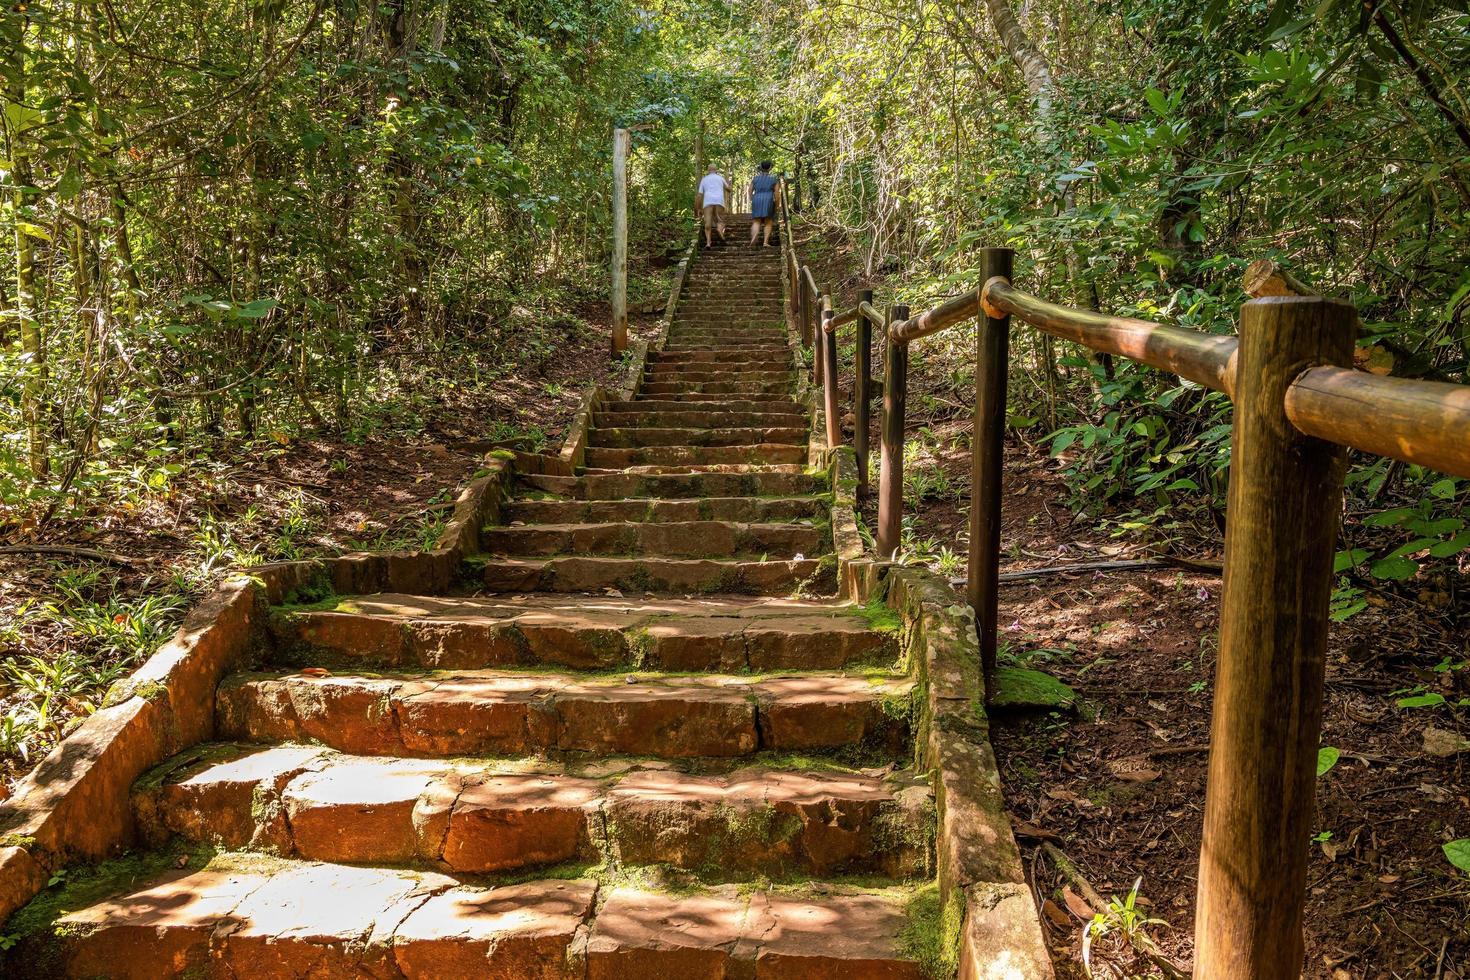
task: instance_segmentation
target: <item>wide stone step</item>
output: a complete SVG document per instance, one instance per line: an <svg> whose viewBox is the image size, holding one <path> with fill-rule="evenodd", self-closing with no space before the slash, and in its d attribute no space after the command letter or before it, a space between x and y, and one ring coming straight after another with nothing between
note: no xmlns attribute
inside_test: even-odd
<svg viewBox="0 0 1470 980"><path fill-rule="evenodd" d="M903 950L907 921L902 894L871 894L834 888L818 893L759 892L743 896L734 885L693 893L676 894L633 886L614 887L597 914L587 949L587 980L628 980L632 978L725 978L756 977L772 980L923 980L928 974Z"/></svg>
<svg viewBox="0 0 1470 980"><path fill-rule="evenodd" d="M641 390L635 396L634 400L642 410L650 410L647 403L665 403L673 406L678 410L691 410L691 406L696 406L696 410L710 410L699 405L753 411L786 410L795 405L804 415L808 411L802 403L796 401L790 391L771 393L734 393L693 392L651 393ZM773 410L766 406L777 406Z"/></svg>
<svg viewBox="0 0 1470 980"><path fill-rule="evenodd" d="M256 848L305 859L353 864L414 864L461 873L502 873L569 863L608 861L622 867L659 864L699 873L705 881L745 880L753 876L876 874L900 880L925 875L932 865L932 799L928 786L906 773L881 778L847 770L798 772L752 766L726 773L694 774L612 760L598 767L616 771L596 778L568 774L567 767L533 757L496 763L355 756L311 746L226 744L203 745L170 760L138 782L131 801L143 838L158 847L174 836L233 849Z"/></svg>
<svg viewBox="0 0 1470 980"><path fill-rule="evenodd" d="M772 444L801 445L808 439L809 431L806 426L741 427L727 425L719 428L691 427L640 427L600 426L593 428L589 435L590 446L601 448L642 448L662 446L734 446Z"/></svg>
<svg viewBox="0 0 1470 980"><path fill-rule="evenodd" d="M677 338L671 338L664 348L666 352L677 354L696 354L732 358L736 357L743 358L779 357L791 359L791 350L786 342L756 344L739 340L703 341L682 341Z"/></svg>
<svg viewBox="0 0 1470 980"><path fill-rule="evenodd" d="M851 666L892 664L899 653L893 629L870 623L856 607L841 603L768 598L640 599L514 595L503 599L380 594L339 599L328 608L278 609L270 624L274 663L303 667L364 670L371 667L449 669L509 668L552 665L591 670L711 671L724 673L838 669Z"/></svg>
<svg viewBox="0 0 1470 980"><path fill-rule="evenodd" d="M585 465L590 468L619 469L642 466L696 465L713 464L800 464L807 458L808 452L806 445L771 443L725 446L658 446L639 448L605 448L590 446L585 451Z"/></svg>
<svg viewBox="0 0 1470 980"><path fill-rule="evenodd" d="M718 413L780 414L799 417L804 422L780 422L782 426L802 425L807 420L810 412L807 406L787 395L783 398L764 397L758 400L719 398L706 399L704 404L695 407L682 400L637 399L629 401L615 401L604 404L598 411L617 415L623 413L685 412ZM720 425L735 424L731 422L720 421ZM622 424L620 420L615 420L613 424Z"/></svg>
<svg viewBox="0 0 1470 980"><path fill-rule="evenodd" d="M637 499L598 501L544 500L518 500L502 505L502 513L506 523L543 524L599 523L614 521L640 521L648 523L706 520L764 523L826 518L828 506L827 498L815 496L769 497L712 497L684 500Z"/></svg>
<svg viewBox="0 0 1470 980"><path fill-rule="evenodd" d="M648 555L677 558L729 557L737 555L788 558L823 552L830 545L827 528L801 523L745 523L715 520L661 523L623 522L490 526L481 530L481 550L487 555L506 556L605 555Z"/></svg>
<svg viewBox="0 0 1470 980"><path fill-rule="evenodd" d="M639 394L650 397L677 396L692 394L705 394L746 397L764 395L791 396L795 380L789 377L773 382L729 382L721 381L699 382L665 382L659 381L645 382L639 389Z"/></svg>
<svg viewBox="0 0 1470 980"><path fill-rule="evenodd" d="M797 496L826 493L829 489L826 476L800 473L628 474L615 473L577 476L520 475L519 479L528 486L570 500L687 499L703 497Z"/></svg>
<svg viewBox="0 0 1470 980"><path fill-rule="evenodd" d="M684 385L703 384L714 382L721 383L754 384L767 385L774 384L788 386L794 384L794 371L789 367L770 369L748 369L744 370L717 368L712 366L692 367L681 366L675 369L647 370L645 377L647 383L672 383Z"/></svg>
<svg viewBox="0 0 1470 980"><path fill-rule="evenodd" d="M705 463L701 464L653 464L606 468L583 467L579 472L586 474L608 474L623 473L644 475L665 474L738 473L804 473L807 467L800 463L761 464L743 463Z"/></svg>
<svg viewBox="0 0 1470 980"><path fill-rule="evenodd" d="M490 592L601 592L610 588L624 591L682 594L733 594L780 595L804 586L814 592L830 592L836 581L833 569L816 558L760 561L740 559L666 559L579 556L538 559L502 558L476 559L482 586Z"/></svg>
<svg viewBox="0 0 1470 980"><path fill-rule="evenodd" d="M651 367L661 368L665 366L684 365L717 364L735 369L743 369L749 367L764 369L789 368L793 362L788 348L768 354L751 353L740 357L726 352L685 350L681 351L665 350L650 354L649 362Z"/></svg>
<svg viewBox="0 0 1470 980"><path fill-rule="evenodd" d="M908 736L910 682L831 674L776 676L753 681L734 676L659 677L627 683L623 677L457 671L426 675L236 674L224 680L217 693L217 732L223 740L258 742L311 741L355 755L412 757L517 756L549 752L639 755L666 759L745 756L758 752L828 752L875 763L900 758Z"/></svg>
<svg viewBox="0 0 1470 980"><path fill-rule="evenodd" d="M801 434L797 441L804 441L810 433L804 407L793 402L794 409L787 415L774 412L735 412L689 411L684 407L673 407L651 411L619 411L599 410L594 417L595 430L619 429L629 432L651 429L675 428L685 430L752 429L797 429ZM632 405L645 405L648 403L628 403Z"/></svg>
<svg viewBox="0 0 1470 980"><path fill-rule="evenodd" d="M201 870L174 871L60 917L9 954L11 962L40 965L18 976L152 980L164 976L261 978L399 977L416 980L481 977L509 980L605 980L757 977L775 980L922 980L925 972L904 950L909 891L897 887L878 891L836 887L749 891L736 884L673 892L649 886L601 886L593 879L535 881L484 888L438 873L227 855Z"/></svg>

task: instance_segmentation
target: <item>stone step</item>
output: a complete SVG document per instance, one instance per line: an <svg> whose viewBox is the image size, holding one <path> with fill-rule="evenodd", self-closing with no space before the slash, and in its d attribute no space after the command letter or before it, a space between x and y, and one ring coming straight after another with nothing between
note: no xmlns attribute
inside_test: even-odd
<svg viewBox="0 0 1470 980"><path fill-rule="evenodd" d="M587 948L587 980L752 978L775 980L921 980L930 975L903 950L907 923L902 894L875 894L833 889L811 894L762 891L743 896L735 885L680 895L638 886L612 887L594 922Z"/></svg>
<svg viewBox="0 0 1470 980"><path fill-rule="evenodd" d="M669 559L576 556L541 559L476 559L479 581L490 592L602 592L609 588L629 592L650 592L680 594L786 594L803 587L819 593L830 590L835 581L834 569L817 559L756 561L741 559Z"/></svg>
<svg viewBox="0 0 1470 980"><path fill-rule="evenodd" d="M718 339L698 339L683 341L676 336L670 338L664 349L669 352L678 353L718 354L732 358L738 357L743 359L757 357L791 357L791 349L786 342L757 343L730 337Z"/></svg>
<svg viewBox="0 0 1470 980"><path fill-rule="evenodd" d="M579 472L586 475L623 473L641 475L729 473L804 473L807 467L799 463L768 464L732 463L709 463L705 464L668 464L636 465L608 468L583 467Z"/></svg>
<svg viewBox="0 0 1470 980"><path fill-rule="evenodd" d="M691 367L681 365L670 369L648 370L645 375L645 383L671 383L685 385L701 385L712 382L725 383L771 385L790 385L795 383L794 371L789 367L765 369L734 370L705 365Z"/></svg>
<svg viewBox="0 0 1470 980"><path fill-rule="evenodd" d="M798 496L827 493L830 488L826 476L794 473L625 474L615 473L577 476L522 475L518 478L528 486L569 500L688 499L703 497Z"/></svg>
<svg viewBox="0 0 1470 980"><path fill-rule="evenodd" d="M802 422L784 422L779 424L785 426L805 424L809 414L807 406L788 396L784 398L763 398L759 400L725 399L709 399L701 406L692 406L682 400L637 399L630 401L616 401L605 403L598 412L615 414L634 413L644 414L656 412L676 413L680 412L774 414L799 417Z"/></svg>
<svg viewBox="0 0 1470 980"><path fill-rule="evenodd" d="M925 972L905 951L907 889L801 888L750 892L737 884L671 891L648 885L600 886L594 878L536 881L485 888L439 873L226 855L200 870L174 870L58 917L50 928L36 931L10 954L12 962L38 964L29 977L99 977L144 980L165 976L264 978L397 977L412 980L482 977L509 980L646 980L757 977L773 980L924 980Z"/></svg>
<svg viewBox="0 0 1470 980"><path fill-rule="evenodd" d="M749 367L768 369L773 367L790 368L792 361L788 348L765 355L750 354L743 357L737 357L724 352L683 350L679 351L666 350L650 353L649 362L650 367L660 367L678 365L719 364L738 369Z"/></svg>
<svg viewBox="0 0 1470 980"><path fill-rule="evenodd" d="M589 445L600 448L645 448L659 446L730 446L775 444L798 445L805 443L809 434L807 426L742 427L731 425L719 428L691 427L661 427L651 426L625 427L615 426L595 426L589 433Z"/></svg>
<svg viewBox="0 0 1470 980"><path fill-rule="evenodd" d="M764 382L727 382L721 381L699 382L673 382L649 381L640 386L638 393L649 396L696 394L707 394L744 397L752 395L783 395L789 398L794 387L794 378L787 377L778 381Z"/></svg>
<svg viewBox="0 0 1470 980"><path fill-rule="evenodd" d="M594 432L615 429L630 433L671 428L683 430L718 431L722 429L794 430L800 433L795 441L805 441L809 435L809 426L805 411L782 414L774 412L744 412L690 411L685 407L650 411L598 411L594 417Z"/></svg>
<svg viewBox="0 0 1470 980"><path fill-rule="evenodd" d="M259 742L310 741L356 755L409 757L514 756L552 752L634 755L667 759L747 756L759 751L835 753L876 764L901 758L907 745L910 681L893 679L872 682L867 677L835 674L785 675L752 680L726 675L652 677L629 683L623 677L455 670L424 675L341 675L244 673L225 678L216 695L217 734L222 740Z"/></svg>
<svg viewBox="0 0 1470 980"><path fill-rule="evenodd" d="M759 404L801 407L804 415L807 410L790 392L766 393L740 393L682 392L648 393L640 389L634 400L642 407L651 402L677 404L680 410L689 410L691 405L709 404L723 406L738 405L743 406ZM747 410L767 410L762 407Z"/></svg>
<svg viewBox="0 0 1470 980"><path fill-rule="evenodd" d="M318 747L290 745L273 747L230 743L199 746L163 764L137 783L131 801L143 839L158 848L174 837L234 849L267 849L282 856L350 864L414 864L464 874L516 872L573 862L608 861L622 867L659 864L697 873L706 881L744 880L757 875L778 877L874 874L900 880L926 875L932 867L932 799L929 787L907 772L882 778L851 771L787 771L758 766L711 774L689 774L633 760L599 763L600 778L570 774L567 767L533 757L494 763L353 756Z"/></svg>
<svg viewBox="0 0 1470 980"><path fill-rule="evenodd" d="M600 501L542 500L515 500L501 506L506 523L540 524L553 523L597 523L613 521L640 521L648 523L705 520L736 521L759 523L827 518L828 501L825 497L811 496L786 497L710 497L686 500L635 499Z"/></svg>
<svg viewBox="0 0 1470 980"><path fill-rule="evenodd" d="M716 520L660 523L622 522L492 526L481 530L481 551L492 556L610 555L615 556L642 555L679 558L731 557L736 556L789 558L827 551L830 545L828 528L798 523L744 523Z"/></svg>
<svg viewBox="0 0 1470 980"><path fill-rule="evenodd" d="M272 662L279 665L362 670L372 667L437 669L442 670L558 666L589 670L709 671L725 673L839 669L859 665L887 665L898 658L897 638L892 630L871 625L858 608L845 603L766 598L632 599L609 597L512 596L504 599L383 594L341 598L329 608L278 610L271 620Z"/></svg>
<svg viewBox="0 0 1470 980"><path fill-rule="evenodd" d="M617 469L646 466L725 464L762 464L771 463L798 464L805 461L809 452L804 444L763 443L751 445L713 446L658 446L638 448L614 448L588 447L585 452L585 465L590 468Z"/></svg>

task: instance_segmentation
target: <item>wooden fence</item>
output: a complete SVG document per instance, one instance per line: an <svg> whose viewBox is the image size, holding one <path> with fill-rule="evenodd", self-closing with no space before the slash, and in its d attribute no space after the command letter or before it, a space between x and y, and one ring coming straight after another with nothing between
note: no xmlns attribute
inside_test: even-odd
<svg viewBox="0 0 1470 980"><path fill-rule="evenodd" d="M976 616L987 690L992 691L997 647L1003 433L1006 422L1008 343L1012 320L1102 353L1124 356L1229 395L1234 405L1220 634L1195 926L1195 977L1205 980L1297 980L1303 961L1302 921L1322 710L1328 618L1347 447L1470 478L1470 386L1375 376L1351 369L1358 317L1352 304L1317 296L1270 296L1243 304L1236 338L1051 304L1012 285L1012 249L982 249L975 288L915 317L902 305L880 314L867 291L852 308L836 312L796 253L783 207L789 293L805 345L817 347L812 378L823 385L828 445L839 446L837 328L856 323L854 416L861 488L868 488L869 373L871 334L876 329L885 349L876 541L878 557L891 560L898 546L902 512L905 391L909 344L975 317L977 326L968 595Z"/></svg>

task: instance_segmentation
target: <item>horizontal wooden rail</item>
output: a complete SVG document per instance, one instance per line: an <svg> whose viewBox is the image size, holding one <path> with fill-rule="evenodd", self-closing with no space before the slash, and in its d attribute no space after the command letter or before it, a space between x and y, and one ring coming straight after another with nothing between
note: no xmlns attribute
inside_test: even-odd
<svg viewBox="0 0 1470 980"><path fill-rule="evenodd" d="M1286 391L1285 408L1288 419L1302 433L1356 449L1420 465L1456 476L1470 477L1470 385L1412 380L1379 376L1350 369L1326 366L1309 369L1295 379Z"/></svg>
<svg viewBox="0 0 1470 980"><path fill-rule="evenodd" d="M1010 314L1048 333L1074 341L1096 351L1122 355L1233 396L1235 389L1235 362L1239 339L1131 318L1110 316L1051 303L1014 288L1007 280L997 277L983 285L982 302L993 317Z"/></svg>
<svg viewBox="0 0 1470 980"><path fill-rule="evenodd" d="M882 327L884 323L884 317L883 313L875 308L870 302L865 300L859 303L858 308L859 313L868 320L869 323ZM872 290L868 290L864 293L871 295Z"/></svg>
<svg viewBox="0 0 1470 980"><path fill-rule="evenodd" d="M855 306L836 315L828 322L826 326L828 330L835 330L849 323L854 322L861 316L859 306Z"/></svg>
<svg viewBox="0 0 1470 980"><path fill-rule="evenodd" d="M908 343L926 336L932 335L979 314L979 291L970 291L918 316L889 324L888 335L895 343Z"/></svg>

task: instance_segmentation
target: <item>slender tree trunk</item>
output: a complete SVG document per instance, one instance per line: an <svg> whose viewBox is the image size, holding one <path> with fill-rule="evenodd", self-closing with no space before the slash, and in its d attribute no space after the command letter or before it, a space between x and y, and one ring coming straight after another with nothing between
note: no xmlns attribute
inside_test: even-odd
<svg viewBox="0 0 1470 980"><path fill-rule="evenodd" d="M11 162L11 179L16 188L12 193L16 281L15 317L18 321L22 353L25 359L22 387L22 416L27 433L28 461L33 474L41 478L49 473L49 444L42 421L41 404L46 377L45 346L37 296L32 230L37 223L31 209L31 193L22 189L33 185L28 139L24 130L27 122L19 115L6 118L7 151ZM2 38L8 50L5 68L8 81L6 96L11 106L22 107L28 106L26 65L29 18L25 16L23 6L17 4L8 9Z"/></svg>

